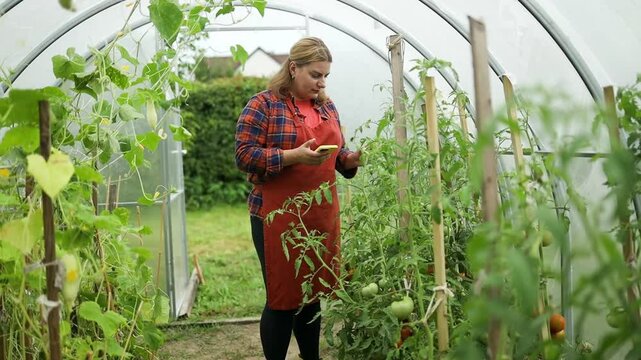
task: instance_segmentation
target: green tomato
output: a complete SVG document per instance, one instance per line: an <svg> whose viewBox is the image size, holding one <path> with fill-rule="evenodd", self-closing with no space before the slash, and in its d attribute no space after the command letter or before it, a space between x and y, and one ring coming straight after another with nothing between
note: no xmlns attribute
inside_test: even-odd
<svg viewBox="0 0 641 360"><path fill-rule="evenodd" d="M541 235L541 243L543 247L546 247L552 244L554 235L548 230L544 230Z"/></svg>
<svg viewBox="0 0 641 360"><path fill-rule="evenodd" d="M414 308L414 302L409 296L405 296L402 300L398 301L394 301L390 306L392 314L396 316L400 320L407 320L412 312Z"/></svg>
<svg viewBox="0 0 641 360"><path fill-rule="evenodd" d="M387 288L389 284L388 280L385 278L383 278L378 281L378 287L381 288Z"/></svg>
<svg viewBox="0 0 641 360"><path fill-rule="evenodd" d="M371 283L361 289L361 294L366 297L370 297L375 296L378 292L379 289L377 284L375 283Z"/></svg>
<svg viewBox="0 0 641 360"><path fill-rule="evenodd" d="M606 321L610 327L615 328L621 328L626 322L626 313L624 307L616 307L611 309L608 313L606 317Z"/></svg>

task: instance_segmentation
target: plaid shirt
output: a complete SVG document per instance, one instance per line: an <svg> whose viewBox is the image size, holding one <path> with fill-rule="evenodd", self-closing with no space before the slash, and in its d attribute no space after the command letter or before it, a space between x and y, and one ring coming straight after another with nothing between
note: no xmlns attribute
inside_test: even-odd
<svg viewBox="0 0 641 360"><path fill-rule="evenodd" d="M267 90L257 94L249 100L238 120L236 130L236 163L239 169L248 173L248 181L256 185L263 184L269 179L280 173L283 168L283 150L294 149L297 135L294 123L294 115L284 100L276 96L271 91ZM335 167L345 178L351 178L356 175L357 168L345 170L343 166L346 156L352 153L344 145L343 139ZM339 116L333 101L329 100L322 104L315 103L314 107L320 114L322 120L333 118L338 120ZM251 215L258 216L262 203L262 193L254 187L248 197L249 210Z"/></svg>

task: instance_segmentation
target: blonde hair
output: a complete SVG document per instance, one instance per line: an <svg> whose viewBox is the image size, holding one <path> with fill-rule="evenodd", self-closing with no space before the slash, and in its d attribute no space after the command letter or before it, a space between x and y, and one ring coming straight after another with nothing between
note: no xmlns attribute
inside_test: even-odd
<svg viewBox="0 0 641 360"><path fill-rule="evenodd" d="M322 40L316 37L305 37L296 42L291 48L288 59L282 65L280 69L271 79L267 88L281 98L286 98L291 95L292 78L289 71L290 62L294 62L299 68L313 62L324 62L322 61L332 62L332 57L330 51ZM323 103L327 101L328 97L322 88L318 95L318 102Z"/></svg>

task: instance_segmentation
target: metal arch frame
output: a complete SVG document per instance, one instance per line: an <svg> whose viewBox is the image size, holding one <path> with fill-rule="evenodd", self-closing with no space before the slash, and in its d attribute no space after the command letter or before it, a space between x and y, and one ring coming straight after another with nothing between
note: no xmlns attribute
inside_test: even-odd
<svg viewBox="0 0 641 360"><path fill-rule="evenodd" d="M541 7L541 6L530 0L518 0L521 5L528 11L545 30L550 36L561 50L569 61L584 83L593 98L597 102L603 102L603 96L600 85L593 73L587 65L583 58L569 40L565 34L551 18Z"/></svg>
<svg viewBox="0 0 641 360"><path fill-rule="evenodd" d="M2 16L13 9L13 7L14 7L21 2L23 1L21 0L9 0L4 3L0 5L0 16Z"/></svg>
<svg viewBox="0 0 641 360"><path fill-rule="evenodd" d="M39 55L55 42L74 28L98 13L118 4L126 0L110 0L94 7L67 23L36 46L19 64L16 71L11 77L12 84ZM271 4L267 4L267 8L295 14L309 18L336 29L358 41L372 51L382 59L387 61L387 56L372 44L357 34L356 34L328 19L321 16L310 16L303 11L290 6ZM415 92L418 88L407 74L405 78ZM149 18L136 23L140 27L150 22ZM6 90L6 85L2 84L0 90L3 94ZM114 35L111 40L116 36Z"/></svg>
<svg viewBox="0 0 641 360"><path fill-rule="evenodd" d="M27 55L18 65L10 78L12 84L26 69L36 58L50 46L59 39L74 28L95 15L100 13L105 10L126 0L106 0L87 10L79 16L73 18L42 41L33 49ZM0 87L0 94L4 94L7 89L7 85L3 84Z"/></svg>

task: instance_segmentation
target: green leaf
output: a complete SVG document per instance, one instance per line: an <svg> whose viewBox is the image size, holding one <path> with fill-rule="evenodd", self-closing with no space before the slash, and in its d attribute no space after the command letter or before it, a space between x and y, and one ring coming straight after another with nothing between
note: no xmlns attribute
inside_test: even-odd
<svg viewBox="0 0 641 360"><path fill-rule="evenodd" d="M52 198L55 198L58 193L68 184L74 172L74 167L67 155L59 151L54 150L47 161L39 154L34 154L27 156L28 165L27 170L33 176L35 180L42 188L44 192Z"/></svg>
<svg viewBox="0 0 641 360"><path fill-rule="evenodd" d="M181 126L170 124L169 127L175 141L183 141L187 140L192 137L192 134L188 130Z"/></svg>
<svg viewBox="0 0 641 360"><path fill-rule="evenodd" d="M79 93L84 93L89 95L95 99L97 99L97 91L95 91L93 87L95 82L96 82L98 77L95 72L90 74L82 76L74 75L72 79L74 82L74 90Z"/></svg>
<svg viewBox="0 0 641 360"><path fill-rule="evenodd" d="M164 337L164 333L157 328L157 327L150 323L144 322L142 328L143 338L146 344L148 344L151 350L154 351L158 350L164 343L165 338Z"/></svg>
<svg viewBox="0 0 641 360"><path fill-rule="evenodd" d="M97 323L103 331L107 338L111 337L115 335L120 325L126 323L126 319L120 315L112 311L108 311L103 314L99 305L95 302L90 301L86 301L80 304L78 311L80 317Z"/></svg>
<svg viewBox="0 0 641 360"><path fill-rule="evenodd" d="M331 188L325 187L323 189L323 194L326 200L329 204L332 204L333 202L333 198L332 193L330 189Z"/></svg>
<svg viewBox="0 0 641 360"><path fill-rule="evenodd" d="M127 50L127 49L120 45L117 45L117 47L120 53L121 57L129 62L133 65L135 66L139 65L139 62L135 57L131 56Z"/></svg>
<svg viewBox="0 0 641 360"><path fill-rule="evenodd" d="M267 3L266 0L256 0L252 1L252 6L256 8L263 17L264 17L264 13L265 9Z"/></svg>
<svg viewBox="0 0 641 360"><path fill-rule="evenodd" d="M20 199L15 195L10 195L2 193L0 193L0 206L14 206L20 204Z"/></svg>
<svg viewBox="0 0 641 360"><path fill-rule="evenodd" d="M82 181L90 183L95 182L99 184L102 184L104 180L103 176L95 169L92 166L86 165L75 166L74 172L79 181Z"/></svg>
<svg viewBox="0 0 641 360"><path fill-rule="evenodd" d="M85 70L86 62L84 58L76 53L74 48L69 48L67 51L67 56L61 55L57 55L52 58L53 68L54 75L58 78L63 79L73 79L73 75L83 73Z"/></svg>
<svg viewBox="0 0 641 360"><path fill-rule="evenodd" d="M146 196L142 196L137 199L137 202L141 205L149 206L155 204L155 200L153 198L153 194L146 194Z"/></svg>
<svg viewBox="0 0 641 360"><path fill-rule="evenodd" d="M168 297L162 294L161 290L157 290L154 301L153 316L152 318L156 324L164 324L168 323L170 314L169 301Z"/></svg>
<svg viewBox="0 0 641 360"><path fill-rule="evenodd" d="M129 82L129 77L116 68L112 66L109 66L106 70L106 74L114 85L121 89L125 89L130 86L129 85L130 81Z"/></svg>
<svg viewBox="0 0 641 360"><path fill-rule="evenodd" d="M4 224L0 230L0 242L3 242L18 250L23 254L26 255L30 253L33 246L41 240L43 235L43 219L42 210L38 209L24 218L11 221Z"/></svg>
<svg viewBox="0 0 641 360"><path fill-rule="evenodd" d="M137 135L136 137L137 141L141 144L147 149L154 151L156 150L158 145L162 139L156 132L151 131L144 134Z"/></svg>
<svg viewBox="0 0 641 360"><path fill-rule="evenodd" d="M129 121L136 120L144 118L143 114L139 113L134 107L128 104L125 104L121 106L119 110L119 114L120 118L124 121Z"/></svg>
<svg viewBox="0 0 641 360"><path fill-rule="evenodd" d="M128 353L126 353L125 349L121 346L115 338L107 338L106 340L107 344L106 349L106 353L109 355L115 356L121 358L127 357ZM130 353L129 356L131 356Z"/></svg>
<svg viewBox="0 0 641 360"><path fill-rule="evenodd" d="M519 303L523 305L525 309L533 309L537 301L538 282L534 270L536 266L531 259L527 257L521 252L516 249L510 249L509 254L506 258L508 267L510 271L511 284Z"/></svg>
<svg viewBox="0 0 641 360"><path fill-rule="evenodd" d="M133 168L138 167L142 165L144 161L144 151L141 147L137 146L133 146L130 150L124 153L124 157L128 162L129 163L131 168Z"/></svg>
<svg viewBox="0 0 641 360"><path fill-rule="evenodd" d="M93 104L93 112L99 117L103 118L112 119L113 108L109 102L105 100L101 100Z"/></svg>
<svg viewBox="0 0 641 360"><path fill-rule="evenodd" d="M216 16L217 17L221 15L229 14L229 13L233 12L235 8L231 2L228 1L217 11Z"/></svg>
<svg viewBox="0 0 641 360"><path fill-rule="evenodd" d="M44 100L48 100L47 94L41 89L30 90L26 89L12 89L9 94L9 97L11 110L7 115L6 121L10 124L27 125L32 125L37 127L39 122L39 101Z"/></svg>
<svg viewBox="0 0 641 360"><path fill-rule="evenodd" d="M174 1L168 0L152 0L149 8L151 20L160 33L161 37L167 41L169 45L173 44L176 38L183 20L183 14L178 5Z"/></svg>
<svg viewBox="0 0 641 360"><path fill-rule="evenodd" d="M242 65L243 69L248 58L248 54L244 48L240 45L237 44L237 45L229 47L234 61L238 62Z"/></svg>
<svg viewBox="0 0 641 360"><path fill-rule="evenodd" d="M60 246L61 248L66 250L81 249L91 245L93 241L93 232L85 231L78 228L73 228L63 231L56 231L56 244Z"/></svg>
<svg viewBox="0 0 641 360"><path fill-rule="evenodd" d="M315 191L315 199L317 204L320 205L322 201L322 195L321 191L317 191L316 193Z"/></svg>
<svg viewBox="0 0 641 360"><path fill-rule="evenodd" d="M21 148L26 153L33 153L39 146L39 129L35 127L23 126L18 126L10 129L6 132L0 143L0 157L15 148Z"/></svg>
<svg viewBox="0 0 641 360"><path fill-rule="evenodd" d="M109 231L114 232L120 230L122 224L118 216L112 215L96 215L94 222L96 229L100 229Z"/></svg>

